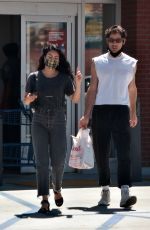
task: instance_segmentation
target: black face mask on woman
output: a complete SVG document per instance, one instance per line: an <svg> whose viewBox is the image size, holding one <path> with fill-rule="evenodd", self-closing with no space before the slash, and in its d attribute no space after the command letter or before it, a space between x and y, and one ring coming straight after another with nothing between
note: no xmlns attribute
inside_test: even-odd
<svg viewBox="0 0 150 230"><path fill-rule="evenodd" d="M59 59L55 59L50 57L46 57L45 60L45 64L48 68L52 69L56 69L59 64Z"/></svg>

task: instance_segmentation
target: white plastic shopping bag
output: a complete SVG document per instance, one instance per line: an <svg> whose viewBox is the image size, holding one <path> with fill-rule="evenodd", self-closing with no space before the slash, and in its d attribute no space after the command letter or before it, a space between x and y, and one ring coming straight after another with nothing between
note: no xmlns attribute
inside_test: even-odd
<svg viewBox="0 0 150 230"><path fill-rule="evenodd" d="M69 166L73 168L82 169L90 169L94 167L94 153L93 149L92 142L90 135L89 136L90 129L79 129L77 136L72 136L73 143L70 155L69 162Z"/></svg>

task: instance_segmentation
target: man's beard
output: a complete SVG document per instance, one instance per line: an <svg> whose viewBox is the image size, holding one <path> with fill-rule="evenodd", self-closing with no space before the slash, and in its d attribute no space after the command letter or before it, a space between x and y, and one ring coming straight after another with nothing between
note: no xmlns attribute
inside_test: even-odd
<svg viewBox="0 0 150 230"><path fill-rule="evenodd" d="M123 46L119 51L115 52L112 52L108 47L109 53L110 51L111 56L116 57L119 55L120 55L120 54L123 50Z"/></svg>

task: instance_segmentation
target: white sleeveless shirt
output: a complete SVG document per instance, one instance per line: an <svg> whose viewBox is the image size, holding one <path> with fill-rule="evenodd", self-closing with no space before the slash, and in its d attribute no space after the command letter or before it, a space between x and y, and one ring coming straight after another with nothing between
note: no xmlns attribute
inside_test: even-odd
<svg viewBox="0 0 150 230"><path fill-rule="evenodd" d="M128 87L130 83L133 79L135 75L136 67L137 60L122 52L118 57L112 57L109 53L109 52L102 55L93 58L97 75L99 81L98 86L96 98L95 105L108 105L112 104L117 105L115 104L122 105L126 105L130 106L128 90Z"/></svg>

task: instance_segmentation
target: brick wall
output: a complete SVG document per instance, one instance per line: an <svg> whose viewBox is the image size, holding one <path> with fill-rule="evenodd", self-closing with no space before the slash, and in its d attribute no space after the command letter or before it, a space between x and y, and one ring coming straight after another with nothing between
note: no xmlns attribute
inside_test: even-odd
<svg viewBox="0 0 150 230"><path fill-rule="evenodd" d="M136 82L138 90L138 95L140 100L141 114L141 149L142 167L150 167L150 0L121 0L121 18L122 22L121 23L124 28L127 29L128 34L128 38L125 51L130 55L138 59L139 60L138 64L138 68L136 78Z"/></svg>

